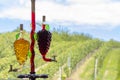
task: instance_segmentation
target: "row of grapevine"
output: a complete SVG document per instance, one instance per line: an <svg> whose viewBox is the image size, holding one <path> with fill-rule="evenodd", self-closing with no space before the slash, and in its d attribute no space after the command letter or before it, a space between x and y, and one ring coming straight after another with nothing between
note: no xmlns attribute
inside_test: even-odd
<svg viewBox="0 0 120 80"><path fill-rule="evenodd" d="M104 62L105 58L109 55L110 52L117 48L120 48L119 45L120 47L120 43L119 42L111 41L107 41L109 42L104 42L102 45L93 56L90 57L92 58L88 61L90 62L85 65L87 66L84 66L84 68L83 72L79 74L80 78L80 79L85 80L89 80L87 79L92 80L94 80L95 76L94 70L95 68L95 60L97 59L98 60L97 69L97 79L95 80L103 80L101 74L104 74L100 72L104 70L102 69L103 67ZM115 68L115 65L111 65L114 66ZM109 66L111 66L110 64Z"/></svg>
<svg viewBox="0 0 120 80"><path fill-rule="evenodd" d="M110 41L105 44L103 46L99 52L98 52L96 56L98 59L98 74L97 79L100 80L102 79L101 73L101 70L103 72L104 70L103 71L104 62L107 56L108 57L109 56L112 51L113 51L115 57L116 53L114 53L114 50L118 48L120 48L120 43L119 42L111 41ZM117 66L113 65L114 67L114 68ZM102 73L103 76L104 73L103 73ZM108 65L111 66L112 66L112 65ZM117 57L116 56L116 58L117 58ZM111 80L112 80L112 79L111 78Z"/></svg>
<svg viewBox="0 0 120 80"><path fill-rule="evenodd" d="M109 50L110 52L113 48L117 47L116 48L120 46L120 43L112 41L110 41L105 43L102 45L102 46L97 52L95 57L98 58L99 63L98 67L99 65L99 69L102 65L103 61L107 54L108 52L109 54Z"/></svg>

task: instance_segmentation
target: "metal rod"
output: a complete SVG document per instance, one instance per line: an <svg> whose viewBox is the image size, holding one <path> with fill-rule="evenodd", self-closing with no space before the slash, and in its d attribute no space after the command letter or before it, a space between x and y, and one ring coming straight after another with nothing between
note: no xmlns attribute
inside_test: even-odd
<svg viewBox="0 0 120 80"><path fill-rule="evenodd" d="M95 66L94 73L94 80L96 80L97 74L97 70L98 60L99 59L95 58L95 64L94 68Z"/></svg>
<svg viewBox="0 0 120 80"><path fill-rule="evenodd" d="M34 36L36 24L35 23L35 0L31 0L31 16L32 28L30 36L31 37L31 41L30 50L32 54L31 58L30 59L31 66L31 70L30 74L35 74L35 69L34 60L35 56L34 45L35 43ZM31 79L34 80L36 79Z"/></svg>

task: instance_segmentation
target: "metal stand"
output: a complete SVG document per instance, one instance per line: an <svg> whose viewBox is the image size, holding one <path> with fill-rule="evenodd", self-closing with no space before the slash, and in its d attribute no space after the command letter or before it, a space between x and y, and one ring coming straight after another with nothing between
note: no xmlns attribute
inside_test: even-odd
<svg viewBox="0 0 120 80"><path fill-rule="evenodd" d="M31 10L32 12L31 13L32 17L31 18L32 22L31 20L32 24L31 36L30 34L31 38L31 44L30 48L32 55L30 59L31 67L30 66L31 71L30 74L23 74L25 75L22 74L16 77L19 78L29 78L29 80L36 80L36 78L41 78L45 79L48 78L48 74L43 74L39 75L35 74L35 69L34 60L35 54L34 47L35 41L33 35L34 37L36 23L35 20L35 0L31 0L31 5L32 3ZM57 62L55 58L57 56L53 56L53 59L51 59L52 61ZM42 21L45 21L45 18L43 18L44 20Z"/></svg>
<svg viewBox="0 0 120 80"><path fill-rule="evenodd" d="M36 80L36 78L41 78L45 79L49 77L47 76L49 75L45 74L38 75L34 73L29 73L31 74L26 74L17 76L17 78L29 78L29 80Z"/></svg>

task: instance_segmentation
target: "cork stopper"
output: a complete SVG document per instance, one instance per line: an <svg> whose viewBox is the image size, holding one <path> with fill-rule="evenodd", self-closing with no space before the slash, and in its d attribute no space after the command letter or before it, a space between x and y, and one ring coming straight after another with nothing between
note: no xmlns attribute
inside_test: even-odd
<svg viewBox="0 0 120 80"><path fill-rule="evenodd" d="M23 24L20 24L20 31L23 31Z"/></svg>
<svg viewBox="0 0 120 80"><path fill-rule="evenodd" d="M42 19L43 22L47 21L46 20L46 16L43 16Z"/></svg>

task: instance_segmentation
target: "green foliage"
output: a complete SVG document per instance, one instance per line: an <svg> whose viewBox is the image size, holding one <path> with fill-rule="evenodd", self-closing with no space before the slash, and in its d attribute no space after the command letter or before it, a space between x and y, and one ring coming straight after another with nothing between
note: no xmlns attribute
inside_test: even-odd
<svg viewBox="0 0 120 80"><path fill-rule="evenodd" d="M65 72L67 77L70 76L71 72L71 67L70 69L67 65L64 69L64 73Z"/></svg>
<svg viewBox="0 0 120 80"><path fill-rule="evenodd" d="M53 38L53 41L82 41L91 40L93 38L89 35L81 34L75 33L71 34L67 32L61 31L63 32L56 32L54 30L52 34L54 35L52 36L56 38Z"/></svg>

